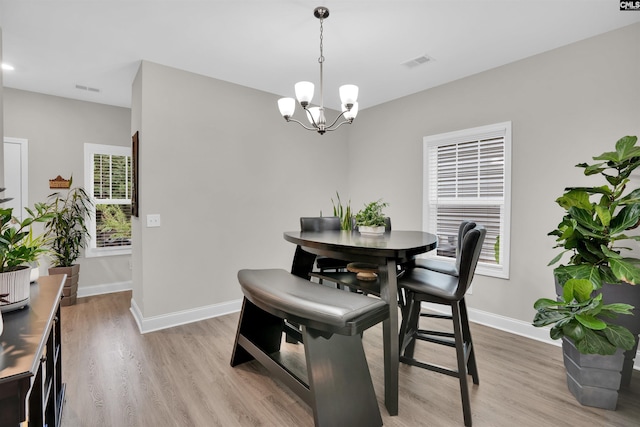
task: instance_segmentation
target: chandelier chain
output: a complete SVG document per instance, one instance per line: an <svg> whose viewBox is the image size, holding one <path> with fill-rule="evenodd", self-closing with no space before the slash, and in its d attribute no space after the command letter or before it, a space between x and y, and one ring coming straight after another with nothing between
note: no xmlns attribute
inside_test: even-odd
<svg viewBox="0 0 640 427"><path fill-rule="evenodd" d="M324 19L320 18L320 57L318 58L318 62L320 63L324 62L323 49L323 20Z"/></svg>

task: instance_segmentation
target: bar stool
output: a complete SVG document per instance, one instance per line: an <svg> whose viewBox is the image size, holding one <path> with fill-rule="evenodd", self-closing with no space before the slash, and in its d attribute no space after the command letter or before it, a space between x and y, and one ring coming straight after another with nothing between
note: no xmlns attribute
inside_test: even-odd
<svg viewBox="0 0 640 427"><path fill-rule="evenodd" d="M399 279L398 284L406 292L407 306L402 312L403 316L399 338L400 346L400 362L459 378L465 426L472 426L472 421L467 380L467 375L471 375L474 383L479 385L479 380L464 297L472 281L487 230L482 226L478 226L467 232L463 239L459 256L460 264L457 276L421 268L408 269ZM452 313L453 333L419 329L420 307L422 301L450 306ZM456 349L457 369L451 369L420 361L414 358L415 345L417 340L449 346ZM448 316L430 315L430 317L450 318Z"/></svg>
<svg viewBox="0 0 640 427"><path fill-rule="evenodd" d="M443 261L431 258L419 258L415 260L415 266L417 267L457 276L460 265L460 252L462 243L467 232L476 227L476 222L465 220L460 223L458 233L456 244L456 262L453 264L447 261Z"/></svg>

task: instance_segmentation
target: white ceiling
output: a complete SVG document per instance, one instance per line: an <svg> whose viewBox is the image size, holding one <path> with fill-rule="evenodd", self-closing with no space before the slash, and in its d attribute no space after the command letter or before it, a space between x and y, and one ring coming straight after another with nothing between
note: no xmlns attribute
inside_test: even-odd
<svg viewBox="0 0 640 427"><path fill-rule="evenodd" d="M352 82L360 87L360 110L640 21L640 11L620 11L618 0L379 0L278 0L75 0L0 0L0 24L3 40L3 61L16 67L14 71L4 71L4 85L8 87L119 106L130 106L131 85L141 59L147 60L284 96L293 96L293 86L299 80L309 80L319 84L319 21L313 15L313 9L320 4L330 9L330 17L324 22L325 106L338 108L338 85ZM434 60L418 67L408 68L401 63L425 54ZM76 85L98 88L99 93L76 89Z"/></svg>

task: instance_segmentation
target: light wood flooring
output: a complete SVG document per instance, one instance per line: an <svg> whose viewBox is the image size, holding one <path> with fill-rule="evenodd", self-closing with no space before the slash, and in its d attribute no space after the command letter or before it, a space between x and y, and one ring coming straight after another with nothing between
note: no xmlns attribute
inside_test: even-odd
<svg viewBox="0 0 640 427"><path fill-rule="evenodd" d="M274 426L285 427L313 426L311 409L283 385L276 381L255 361L231 369L229 364L238 318L237 313L152 333L140 334L129 310L131 296L130 291L79 299L76 305L62 308L63 378L67 388L62 420L62 427L107 426L197 426ZM621 393L616 412L580 406L567 389L560 348L472 323L480 378L480 386L471 385L473 425L477 427L578 426L640 426L640 372L634 371L632 385ZM365 349L385 426L464 426L457 379L400 364L400 404L398 416L389 416L383 403L383 382L381 328L380 324L364 334ZM443 364L454 361L454 355L439 345L435 350L426 343L418 343L416 354L427 360L440 359ZM289 359L302 361L299 346L285 345Z"/></svg>

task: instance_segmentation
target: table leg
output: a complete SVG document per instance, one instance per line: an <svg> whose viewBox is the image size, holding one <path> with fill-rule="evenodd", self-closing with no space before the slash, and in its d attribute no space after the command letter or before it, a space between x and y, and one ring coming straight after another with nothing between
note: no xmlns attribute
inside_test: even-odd
<svg viewBox="0 0 640 427"><path fill-rule="evenodd" d="M396 272L397 268L395 259L389 259L385 266L380 266L379 272L381 287L381 298L387 302L389 307L389 318L383 322L384 360L385 400L385 404L390 415L394 416L398 414L398 394L399 382L398 378L399 364L399 339L398 310L397 297L398 293Z"/></svg>

